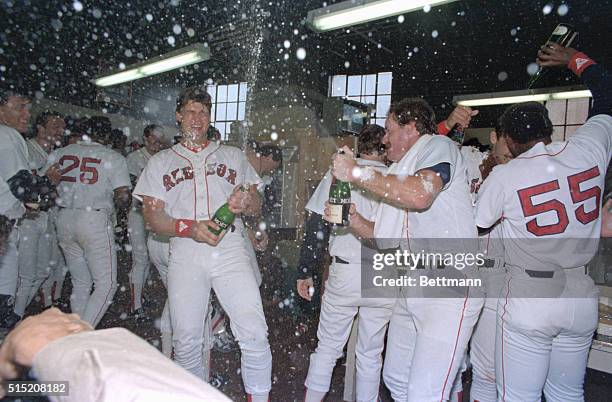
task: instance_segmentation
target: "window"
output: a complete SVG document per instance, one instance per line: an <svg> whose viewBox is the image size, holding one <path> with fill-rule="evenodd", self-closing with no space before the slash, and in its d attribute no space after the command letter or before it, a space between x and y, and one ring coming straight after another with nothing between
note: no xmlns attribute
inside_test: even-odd
<svg viewBox="0 0 612 402"><path fill-rule="evenodd" d="M587 120L590 102L590 98L577 98L579 99L559 100L546 101L546 107L549 113L549 117L553 125L553 140L560 141L566 140Z"/></svg>
<svg viewBox="0 0 612 402"><path fill-rule="evenodd" d="M392 72L383 72L378 74L358 75L335 75L331 77L329 84L329 97L342 97L351 100L374 105L371 115L371 122L384 126L384 122L388 112L391 102Z"/></svg>
<svg viewBox="0 0 612 402"><path fill-rule="evenodd" d="M230 126L233 122L246 120L245 119L247 92L247 82L225 85L208 85L207 90L212 99L211 122L221 133L223 142L227 140L230 132Z"/></svg>

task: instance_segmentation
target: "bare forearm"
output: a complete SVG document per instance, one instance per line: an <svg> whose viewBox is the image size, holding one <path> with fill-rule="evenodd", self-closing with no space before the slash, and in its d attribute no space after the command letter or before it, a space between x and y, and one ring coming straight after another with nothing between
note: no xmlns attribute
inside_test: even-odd
<svg viewBox="0 0 612 402"><path fill-rule="evenodd" d="M382 198L382 201L396 206L403 209L423 210L430 206L434 195L432 183L429 183L432 189L428 189L428 181L426 177L419 175L409 175L401 178L396 175L384 175L371 169L367 174L363 174L354 184Z"/></svg>
<svg viewBox="0 0 612 402"><path fill-rule="evenodd" d="M351 233L355 235L360 241L370 248L374 248L372 242L373 244L374 230L374 222L369 221L362 216L358 213L356 213L350 217L350 227Z"/></svg>
<svg viewBox="0 0 612 402"><path fill-rule="evenodd" d="M163 203L157 202L150 200L145 197L143 204L143 215L147 228L156 233L161 235L174 236L176 233L176 220L165 213Z"/></svg>

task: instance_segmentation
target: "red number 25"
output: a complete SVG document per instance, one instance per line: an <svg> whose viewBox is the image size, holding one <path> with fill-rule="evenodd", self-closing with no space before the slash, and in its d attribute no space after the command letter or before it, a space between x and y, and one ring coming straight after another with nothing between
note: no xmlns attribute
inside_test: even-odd
<svg viewBox="0 0 612 402"><path fill-rule="evenodd" d="M60 181L71 182L76 182L78 178L66 175L70 172L80 166L80 170L79 181L83 184L95 184L98 180L98 173L97 166L101 163L100 159L85 157L81 160L77 156L71 155L65 155L60 158L59 162L60 166L64 166L64 162L69 162L68 166L62 168L60 171L61 176Z"/></svg>
<svg viewBox="0 0 612 402"><path fill-rule="evenodd" d="M560 190L559 180L554 180L517 191L523 211L525 217L529 217L553 210L557 214L558 222L550 225L539 225L536 218L527 222L526 226L528 231L537 236L543 236L563 233L569 224L568 214L565 205L560 201L556 199L551 200L537 204L533 204L532 197L554 191ZM594 197L596 207L587 213L583 204L574 210L574 214L579 222L585 225L595 220L599 217L599 206L601 198L601 189L597 186L581 191L580 184L583 182L599 176L600 174L599 167L595 167L571 176L567 177L570 193L572 200L575 204L585 201Z"/></svg>

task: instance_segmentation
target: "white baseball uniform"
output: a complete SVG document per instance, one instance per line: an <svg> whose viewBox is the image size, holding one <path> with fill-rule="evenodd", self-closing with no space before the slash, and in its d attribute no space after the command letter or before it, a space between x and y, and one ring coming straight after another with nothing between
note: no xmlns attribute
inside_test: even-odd
<svg viewBox="0 0 612 402"><path fill-rule="evenodd" d="M377 401L379 388L385 335L395 299L362 298L361 289L362 248L373 255L374 250L368 249L346 228L336 228L330 235L329 252L333 259L325 286L317 334L318 342L317 348L310 358L310 364L305 384L307 388L306 401L316 400L317 395L311 395L311 390L320 393L327 393L330 387L332 372L338 358L342 356L343 349L348 339L355 316L359 317L357 334L356 357L356 401ZM358 212L367 219L374 220L378 206L378 200L365 191L354 188L351 192L351 202L355 204ZM328 201L332 177L329 170L323 178L306 206L308 210L324 216L325 201ZM368 166L381 172L386 170L386 166L380 162L358 159L357 163L361 166Z"/></svg>
<svg viewBox="0 0 612 402"><path fill-rule="evenodd" d="M0 175L4 180L8 180L14 176L18 171L25 170L29 170L29 158L26 142L20 133L13 128L0 124ZM15 229L11 234L4 255L0 257L0 295L15 296L18 279L18 271L17 250L18 234ZM8 210L14 215L25 212L21 203L14 203L12 195L6 195L12 206Z"/></svg>
<svg viewBox="0 0 612 402"><path fill-rule="evenodd" d="M64 280L68 270L66 264L64 256L59 246L57 234L57 219L59 215L59 207L53 207L48 212L48 221L46 237L50 248L49 255L49 262L50 272L49 276L40 287L40 292L42 296L45 307L49 307L61 297Z"/></svg>
<svg viewBox="0 0 612 402"><path fill-rule="evenodd" d="M15 307L15 314L23 316L26 308L34 297L42 283L50 276L51 270L50 259L51 241L48 212L39 212L35 218L22 220L18 228L19 234L18 253L19 280L16 294ZM34 174L39 174L46 164L48 154L33 138L26 142L28 150L29 162L29 169Z"/></svg>
<svg viewBox="0 0 612 402"><path fill-rule="evenodd" d="M4 246L3 253L0 253L0 295L9 296L10 302L12 304L17 285L18 278L17 267L17 250L16 246L18 239L17 229L13 229L10 234L9 238ZM15 198L4 178L0 175L0 214L12 219L20 218L25 212L25 208L21 202Z"/></svg>
<svg viewBox="0 0 612 402"><path fill-rule="evenodd" d="M498 305L496 356L497 388L500 399L510 402L540 400L542 389L548 401L584 401L583 387L587 358L593 334L598 322L598 292L584 266L591 260L597 249L601 226L600 209L605 175L612 153L612 116L598 115L590 119L565 142L538 143L505 165L495 167L480 189L476 211L476 223L481 227L490 227L503 217L500 224L505 246L506 281Z"/></svg>
<svg viewBox="0 0 612 402"><path fill-rule="evenodd" d="M495 345L498 296L503 286L505 272L503 254L503 243L501 237L501 231L498 225L485 235L479 236L479 250L486 255L485 266L478 268L485 288L485 300L482 312L474 329L470 343L470 362L472 366L472 383L470 389L470 400L481 402L497 402L497 395L495 369ZM478 151L475 147L463 146L460 151L467 165L468 179L473 202L475 206L479 189L482 184L482 175L480 167L489 154Z"/></svg>
<svg viewBox="0 0 612 402"><path fill-rule="evenodd" d="M151 262L156 268L165 287L167 288L167 282L170 252L170 238L150 232L147 241L148 251ZM171 359L172 355L172 325L168 303L166 299L160 321L159 327L161 334L161 341L162 353ZM213 338L211 322L211 316L212 310L209 306L209 312L204 326L202 356L204 372L203 379L208 382L210 378L210 353L213 343Z"/></svg>
<svg viewBox="0 0 612 402"><path fill-rule="evenodd" d="M461 298L423 297L424 289L407 287L401 290L390 321L386 355L383 373L385 383L396 401L448 400L455 379L462 366L466 348L483 303L478 289L467 288ZM424 247L427 251L437 244L429 239L440 239L438 247L445 247L447 241L461 244L461 252L475 252L477 248L477 234L470 197L465 163L453 141L443 136L422 135L400 160L389 168L388 175L412 175L420 170L447 162L450 167L450 178L427 210L418 212L402 210L381 202L375 225L374 234L376 239L395 239L391 243L403 250L418 252ZM389 247L389 241L379 242L380 247ZM445 274L452 274L453 267L444 270ZM409 271L407 275L420 275L417 271Z"/></svg>
<svg viewBox="0 0 612 402"><path fill-rule="evenodd" d="M58 162L61 170L61 181L57 188L59 196L56 203L60 208L57 224L58 239L65 256L67 265L72 277L73 287L71 298L72 311L95 327L101 319L111 303L116 290L117 260L116 250L113 246L113 227L111 219L114 209L114 190L123 187L131 188L125 157L95 142L80 141L77 143L55 151L49 157L47 167ZM92 283L96 288L91 292Z"/></svg>
<svg viewBox="0 0 612 402"><path fill-rule="evenodd" d="M129 273L131 296L131 307L132 311L142 308L142 297L144 284L149 272L150 265L147 250L147 232L142 214L142 205L138 202L134 201L128 215L128 234L131 247L132 261L132 267ZM127 155L128 171L130 175L138 178L152 155L147 150L145 146Z"/></svg>
<svg viewBox="0 0 612 402"><path fill-rule="evenodd" d="M255 281L242 233L244 229L240 219L235 219L235 231L229 231L216 247L184 237L172 237L170 241L170 263L168 277L168 296L173 332L173 342L176 362L199 377L203 379L202 340L209 302L210 288L214 290L222 306L229 316L232 330L239 343L242 353L241 373L246 392L253 395L267 395L271 386L271 354L267 338L267 328L258 287ZM168 215L176 219L210 220L218 208L225 203L236 186L246 183L259 184L260 179L248 162L243 152L236 148L210 142L205 149L195 152L180 144L176 145L153 156L142 173L134 192L135 196L147 196L163 201Z"/></svg>

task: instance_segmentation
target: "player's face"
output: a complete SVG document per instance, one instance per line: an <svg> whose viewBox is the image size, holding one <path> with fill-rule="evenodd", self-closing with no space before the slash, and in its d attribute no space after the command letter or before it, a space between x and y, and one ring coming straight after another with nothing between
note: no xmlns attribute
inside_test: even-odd
<svg viewBox="0 0 612 402"><path fill-rule="evenodd" d="M47 122L45 129L45 134L47 138L55 143L61 142L63 137L64 132L66 127L64 120L58 117L51 117Z"/></svg>
<svg viewBox="0 0 612 402"><path fill-rule="evenodd" d="M206 134L210 123L210 112L206 106L198 102L190 101L182 107L180 111L176 113L176 119L180 124L182 135L188 135L192 138L206 138Z"/></svg>
<svg viewBox="0 0 612 402"><path fill-rule="evenodd" d="M418 132L413 121L403 126L399 124L394 114L390 114L385 121L385 135L383 138L383 142L386 147L386 153L388 159L395 162L399 161L418 139Z"/></svg>
<svg viewBox="0 0 612 402"><path fill-rule="evenodd" d="M158 152L166 147L166 145L163 139L163 133L158 131L154 130L149 136L144 138L145 146L148 152L152 155Z"/></svg>
<svg viewBox="0 0 612 402"><path fill-rule="evenodd" d="M504 164L513 158L513 156L508 147L507 141L505 136L497 137L496 133L492 131L491 135L492 149L492 153L495 160L497 164Z"/></svg>
<svg viewBox="0 0 612 402"><path fill-rule="evenodd" d="M271 175L278 169L280 165L280 161L274 161L271 156L266 156L268 157L263 157L261 158L262 162L262 175Z"/></svg>
<svg viewBox="0 0 612 402"><path fill-rule="evenodd" d="M4 124L15 129L21 133L27 132L30 115L31 102L25 98L18 96L10 96L5 104L0 106L0 123Z"/></svg>

